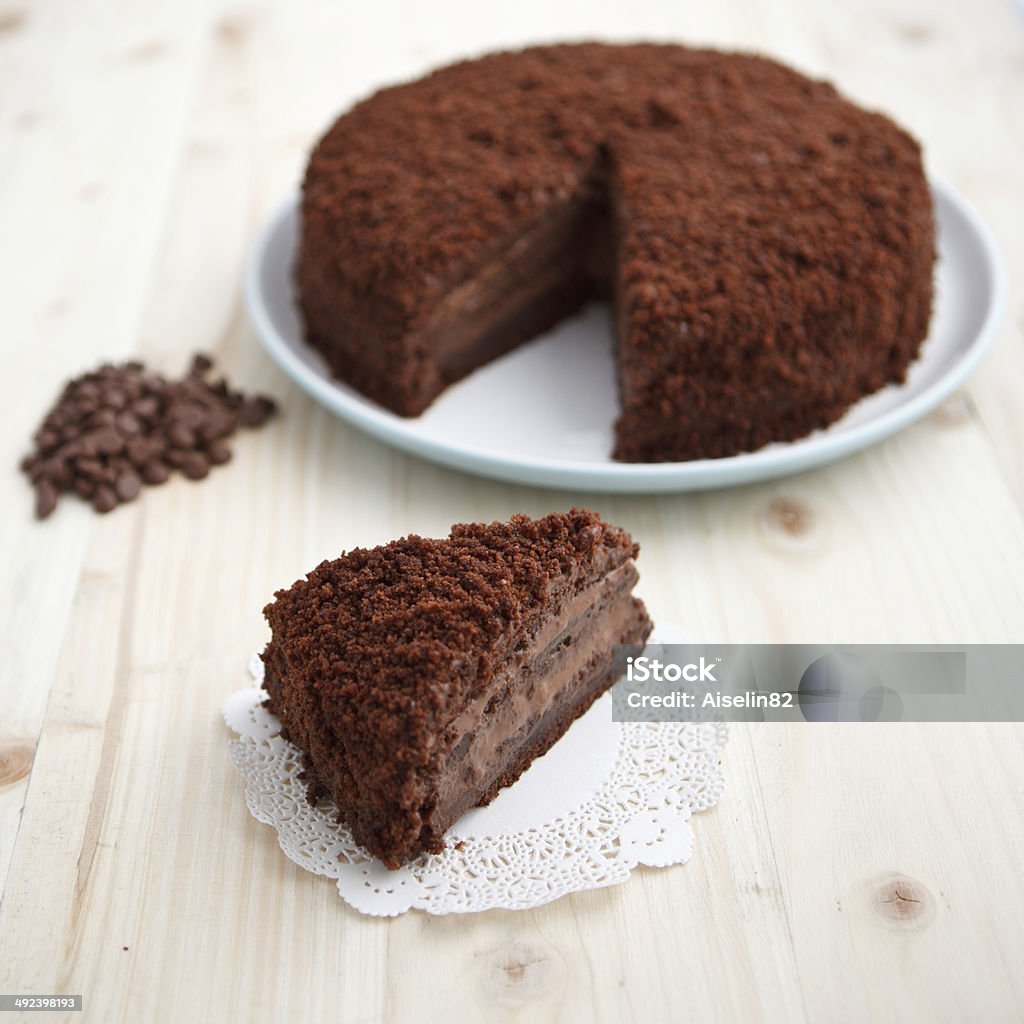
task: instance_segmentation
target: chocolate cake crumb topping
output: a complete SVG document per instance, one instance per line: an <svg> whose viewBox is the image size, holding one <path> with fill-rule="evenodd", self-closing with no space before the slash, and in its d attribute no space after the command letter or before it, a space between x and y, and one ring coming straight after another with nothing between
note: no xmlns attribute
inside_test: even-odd
<svg viewBox="0 0 1024 1024"><path fill-rule="evenodd" d="M259 427L275 413L275 401L262 395L249 396L231 389L223 378L211 379L212 359L198 353L184 379L170 380L146 370L142 363L106 364L69 382L35 434L35 450L20 463L36 490L36 516L42 520L53 512L62 493L72 491L91 503L96 512L106 513L138 496L144 484L157 485L166 481L175 468L191 479L205 478L211 466L229 461L232 452L223 442L239 427Z"/></svg>

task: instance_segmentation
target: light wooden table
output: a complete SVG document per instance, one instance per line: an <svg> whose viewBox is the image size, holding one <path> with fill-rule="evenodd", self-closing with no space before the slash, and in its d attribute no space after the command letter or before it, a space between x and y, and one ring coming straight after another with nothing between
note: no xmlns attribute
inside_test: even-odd
<svg viewBox="0 0 1024 1024"><path fill-rule="evenodd" d="M585 499L643 542L641 589L656 619L684 624L696 638L727 641L1024 641L1023 299L1017 284L1024 269L1024 15L1006 0L838 3L756 0L691 5L532 2L492 5L135 3L5 0L0 5L0 264L4 398L0 717L0 992L82 992L88 1021L310 1020L735 1021L1011 1021L1024 1017L1024 733L1019 726L734 727L725 760L729 791L718 809L696 819L697 851L688 867L640 872L625 886L576 896L532 912L372 921L346 909L329 882L294 869L246 810L217 708L244 681L245 656L266 638L260 610L273 591L340 549L414 532L442 535L451 523L562 509L581 496L491 484L415 461L351 431L289 385L261 353L239 300L243 257L259 221L297 180L308 145L334 112L374 87L460 55L540 39L654 37L763 49L837 81L853 98L888 109L924 139L930 167L964 191L993 226L1009 264L1012 308L994 349L966 388L925 421L875 449L823 470L771 484L700 496ZM281 396L285 414L268 430L238 439L234 461L199 486L178 480L103 519L70 499L44 525L30 520L31 495L14 467L36 422L64 379L105 359L135 355L176 374L195 349L211 350L237 383Z"/></svg>

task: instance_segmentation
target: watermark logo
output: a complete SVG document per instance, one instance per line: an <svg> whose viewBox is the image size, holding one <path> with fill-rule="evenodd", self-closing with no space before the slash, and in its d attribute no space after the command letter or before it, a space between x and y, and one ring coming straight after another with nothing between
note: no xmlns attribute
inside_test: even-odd
<svg viewBox="0 0 1024 1024"><path fill-rule="evenodd" d="M1024 645L753 645L675 644L616 648L616 673L619 681L613 689L613 717L625 721L685 721L707 719L746 721L868 722L927 721L1024 721Z"/></svg>
<svg viewBox="0 0 1024 1024"><path fill-rule="evenodd" d="M714 672L721 659L717 658L710 662L702 656L698 661L685 664L679 664L673 661L663 662L656 658L626 656L627 678L630 682L646 682L652 680L658 682L717 682Z"/></svg>

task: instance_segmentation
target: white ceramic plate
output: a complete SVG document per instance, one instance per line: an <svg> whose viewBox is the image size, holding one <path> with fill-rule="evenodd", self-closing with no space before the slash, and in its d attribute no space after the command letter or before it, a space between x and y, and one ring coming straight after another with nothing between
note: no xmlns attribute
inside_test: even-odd
<svg viewBox="0 0 1024 1024"><path fill-rule="evenodd" d="M542 486L608 492L656 493L724 487L797 472L835 460L883 439L928 412L958 386L976 366L994 334L1004 303L1004 276L995 244L988 230L964 199L948 186L933 184L939 230L936 307L930 334L904 385L889 387L858 402L838 423L802 439L723 459L653 464L628 464L611 461L612 427L617 411L609 318L605 308L597 304L451 387L419 418L407 419L394 415L328 375L322 357L304 342L294 304L292 274L297 226L297 198L291 197L261 230L251 254L245 284L248 311L259 338L279 366L304 390L351 424L390 444L436 462L488 477Z"/></svg>

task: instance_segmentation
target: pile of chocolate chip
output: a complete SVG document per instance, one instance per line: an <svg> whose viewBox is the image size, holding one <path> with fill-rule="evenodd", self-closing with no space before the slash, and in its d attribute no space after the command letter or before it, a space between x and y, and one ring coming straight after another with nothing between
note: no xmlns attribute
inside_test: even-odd
<svg viewBox="0 0 1024 1024"><path fill-rule="evenodd" d="M276 410L272 399L262 396L247 396L230 389L224 379L210 380L211 360L205 355L196 355L184 380L173 381L148 371L138 362L104 366L69 382L34 437L36 448L21 464L36 490L36 516L43 519L52 513L62 492L72 491L91 503L96 512L106 513L138 496L144 483L155 485L165 482L175 469L194 481L207 476L210 467L227 462L232 454L224 442L239 427L260 427Z"/></svg>

